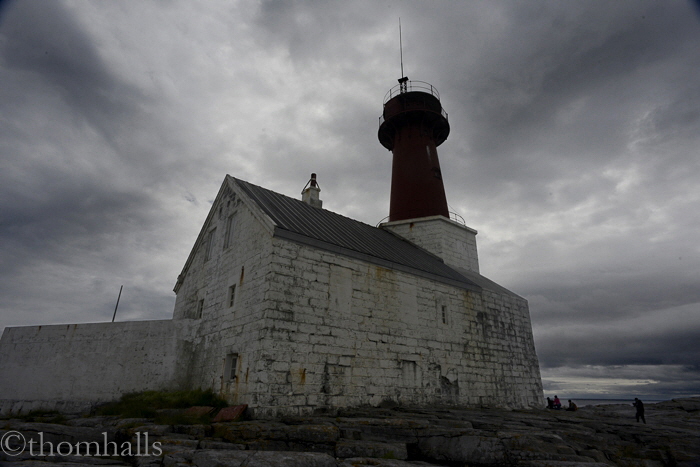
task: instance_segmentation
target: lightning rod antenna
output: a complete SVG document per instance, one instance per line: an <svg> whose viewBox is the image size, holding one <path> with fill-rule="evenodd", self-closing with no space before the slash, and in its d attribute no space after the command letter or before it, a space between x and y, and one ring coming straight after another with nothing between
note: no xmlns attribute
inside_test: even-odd
<svg viewBox="0 0 700 467"><path fill-rule="evenodd" d="M401 21L399 17L399 26L400 46L400 50L401 72L401 77L398 81L400 86L398 92L403 93L407 92L407 86L408 78L404 74L403 63L402 44L402 40Z"/></svg>
<svg viewBox="0 0 700 467"><path fill-rule="evenodd" d="M402 50L402 37L401 24L401 20L399 17L399 25L400 45L400 53L401 73L401 77L404 77L403 61Z"/></svg>

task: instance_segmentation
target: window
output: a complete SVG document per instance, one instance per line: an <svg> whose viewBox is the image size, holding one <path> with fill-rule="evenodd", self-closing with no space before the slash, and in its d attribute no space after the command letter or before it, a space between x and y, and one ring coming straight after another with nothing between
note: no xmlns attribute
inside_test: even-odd
<svg viewBox="0 0 700 467"><path fill-rule="evenodd" d="M225 228L225 234L224 238L223 249L225 249L231 246L234 232L235 213L229 216L226 221Z"/></svg>
<svg viewBox="0 0 700 467"><path fill-rule="evenodd" d="M230 382L235 381L237 377L238 361L238 353L231 353L226 356L225 364L224 369L224 381Z"/></svg>
<svg viewBox="0 0 700 467"><path fill-rule="evenodd" d="M200 299L197 303L196 313L195 314L195 318L201 318L203 310L204 304L204 299Z"/></svg>
<svg viewBox="0 0 700 467"><path fill-rule="evenodd" d="M233 285L229 287L228 294L228 307L230 308L234 307L236 286L234 285Z"/></svg>
<svg viewBox="0 0 700 467"><path fill-rule="evenodd" d="M450 313L449 306L446 299L443 297L437 299L436 308L436 320L439 324L444 325L450 325Z"/></svg>
<svg viewBox="0 0 700 467"><path fill-rule="evenodd" d="M207 236L204 244L205 252L205 256L204 261L208 261L212 256L212 251L214 240L213 242L216 229L212 229Z"/></svg>

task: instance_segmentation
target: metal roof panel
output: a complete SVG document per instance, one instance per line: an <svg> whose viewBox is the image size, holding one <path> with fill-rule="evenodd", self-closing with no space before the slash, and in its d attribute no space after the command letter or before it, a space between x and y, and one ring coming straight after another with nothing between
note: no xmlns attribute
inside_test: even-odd
<svg viewBox="0 0 700 467"><path fill-rule="evenodd" d="M275 235L289 240L352 257L446 283L470 290L481 290L480 286L443 262L440 258L422 249L410 242L390 232L349 218L327 210L313 207L306 203L235 178L240 186L276 224Z"/></svg>

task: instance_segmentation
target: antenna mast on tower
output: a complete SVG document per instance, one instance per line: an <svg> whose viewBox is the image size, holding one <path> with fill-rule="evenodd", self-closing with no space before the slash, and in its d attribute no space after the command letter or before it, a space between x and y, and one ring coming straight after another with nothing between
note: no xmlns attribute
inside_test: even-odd
<svg viewBox="0 0 700 467"><path fill-rule="evenodd" d="M399 26L400 46L400 53L401 73L402 78L404 75L403 65L402 46L402 35L401 24L401 20L399 17Z"/></svg>
<svg viewBox="0 0 700 467"><path fill-rule="evenodd" d="M401 20L399 16L399 25L400 47L400 57L401 73L401 77L398 81L400 85L400 92L402 93L407 92L407 86L408 78L404 74L403 62L402 45L402 39Z"/></svg>

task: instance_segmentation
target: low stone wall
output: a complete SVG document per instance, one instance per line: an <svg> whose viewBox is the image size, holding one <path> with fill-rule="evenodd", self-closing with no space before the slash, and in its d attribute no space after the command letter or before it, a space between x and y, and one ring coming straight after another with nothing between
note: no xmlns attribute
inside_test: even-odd
<svg viewBox="0 0 700 467"><path fill-rule="evenodd" d="M0 341L0 397L9 402L3 403L3 411L10 406L26 411L26 407L41 408L53 406L67 408L59 401L69 401L73 404L113 400L125 393L147 390L173 389L176 383L177 347L185 325L171 320L146 321L17 327L6 328Z"/></svg>

